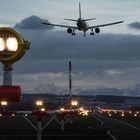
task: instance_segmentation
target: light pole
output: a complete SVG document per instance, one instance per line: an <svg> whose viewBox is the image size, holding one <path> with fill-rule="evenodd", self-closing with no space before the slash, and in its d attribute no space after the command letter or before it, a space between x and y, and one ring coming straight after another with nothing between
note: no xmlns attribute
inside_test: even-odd
<svg viewBox="0 0 140 140"><path fill-rule="evenodd" d="M36 101L37 111L37 140L41 140L42 134L42 115L41 108L43 105L44 104L42 100L38 100Z"/></svg>

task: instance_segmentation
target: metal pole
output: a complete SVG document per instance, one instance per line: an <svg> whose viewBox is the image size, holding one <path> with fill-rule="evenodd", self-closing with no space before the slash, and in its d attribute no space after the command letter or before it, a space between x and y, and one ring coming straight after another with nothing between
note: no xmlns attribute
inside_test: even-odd
<svg viewBox="0 0 140 140"><path fill-rule="evenodd" d="M70 108L73 108L71 107L72 93L72 77L71 72L72 70L71 61L69 61L69 96Z"/></svg>
<svg viewBox="0 0 140 140"><path fill-rule="evenodd" d="M64 128L64 121L65 120L61 119L61 129L63 132Z"/></svg>
<svg viewBox="0 0 140 140"><path fill-rule="evenodd" d="M40 113L37 115L37 140L41 140L42 134L41 136L42 132L42 126L41 117L42 117Z"/></svg>
<svg viewBox="0 0 140 140"><path fill-rule="evenodd" d="M13 70L12 65L4 65L3 68L4 72L3 77L3 85L6 86L11 86L12 84L12 72L11 71Z"/></svg>

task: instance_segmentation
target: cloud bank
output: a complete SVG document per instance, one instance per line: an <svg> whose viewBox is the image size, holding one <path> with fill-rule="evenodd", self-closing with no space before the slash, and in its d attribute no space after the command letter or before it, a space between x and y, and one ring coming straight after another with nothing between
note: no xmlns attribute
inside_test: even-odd
<svg viewBox="0 0 140 140"><path fill-rule="evenodd" d="M133 22L129 24L128 23L128 27L131 29L140 30L140 22Z"/></svg>
<svg viewBox="0 0 140 140"><path fill-rule="evenodd" d="M41 19L40 17L33 15L24 19L19 23L15 25L15 28L17 28L29 30L46 30L44 29L49 30L50 30L54 27L50 26L45 26L41 23L45 22L49 22L48 23L50 22L47 20Z"/></svg>

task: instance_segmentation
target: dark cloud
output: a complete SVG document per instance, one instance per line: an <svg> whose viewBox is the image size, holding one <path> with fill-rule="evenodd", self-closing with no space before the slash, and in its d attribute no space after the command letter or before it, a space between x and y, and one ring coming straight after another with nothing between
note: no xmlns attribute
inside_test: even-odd
<svg viewBox="0 0 140 140"><path fill-rule="evenodd" d="M140 22L133 22L129 24L128 23L128 27L132 29L139 30L140 30Z"/></svg>
<svg viewBox="0 0 140 140"><path fill-rule="evenodd" d="M47 20L41 19L40 17L32 15L33 16L28 17L24 19L19 23L15 25L15 28L25 29L32 30L45 30L43 29L49 30L53 28L52 26L46 26L40 23L44 22L48 22L49 24L49 21Z"/></svg>
<svg viewBox="0 0 140 140"><path fill-rule="evenodd" d="M63 31L42 31L44 30L38 31L23 31L22 29L22 33L31 43L30 50L26 53L24 57L21 61L17 63L18 70L21 72L27 72L25 73L52 71L63 71L67 69L66 65L69 60L73 61L74 64L77 70L90 71L97 69L104 70L104 69L125 68L140 67L140 46L139 48L140 40L140 36L136 35L107 34L103 34L95 35L94 37L87 34L87 36L83 38L83 34L79 33L74 37L70 35Z"/></svg>
<svg viewBox="0 0 140 140"><path fill-rule="evenodd" d="M94 37L87 34L87 37L83 37L83 35L77 32L77 36L73 37L73 36L67 34L67 32L61 31L51 31L47 32L43 31L36 31L30 32L24 31L23 35L27 38L28 35L28 38L31 43L31 49L32 53L26 58L37 60L46 60L44 59L51 60L60 60L72 58L73 59L80 60L78 59L87 60L131 60L140 59L140 46L139 48L140 40L140 36L136 35L108 34L99 34L98 36L96 33Z"/></svg>

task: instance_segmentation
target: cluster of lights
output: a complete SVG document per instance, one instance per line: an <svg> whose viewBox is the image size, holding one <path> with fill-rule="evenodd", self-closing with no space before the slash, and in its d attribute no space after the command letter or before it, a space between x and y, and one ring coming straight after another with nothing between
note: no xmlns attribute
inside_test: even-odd
<svg viewBox="0 0 140 140"><path fill-rule="evenodd" d="M89 110L84 109L84 107L80 107L82 108L79 108L79 115L86 116L88 116Z"/></svg>
<svg viewBox="0 0 140 140"><path fill-rule="evenodd" d="M133 112L130 110L120 110L106 109L100 109L99 112L102 113L107 113L110 118L112 115L112 113L116 113L114 114L120 113L121 117L123 117L128 114L130 114L134 117L138 117L139 113L139 111Z"/></svg>

